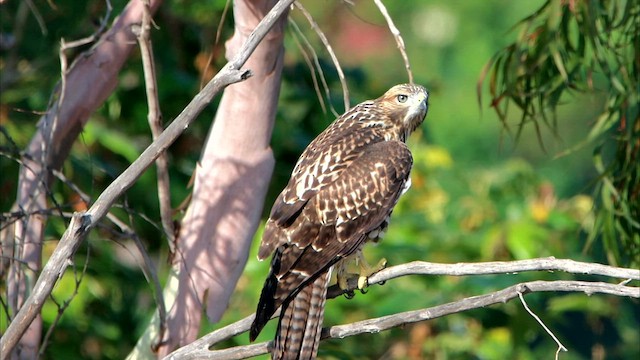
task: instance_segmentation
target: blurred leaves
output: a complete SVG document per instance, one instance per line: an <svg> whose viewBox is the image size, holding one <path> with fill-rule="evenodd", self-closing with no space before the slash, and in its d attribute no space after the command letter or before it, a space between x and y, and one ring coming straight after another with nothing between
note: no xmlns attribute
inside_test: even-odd
<svg viewBox="0 0 640 360"><path fill-rule="evenodd" d="M557 134L558 122L555 110L575 92L591 92L601 105L601 114L592 125L588 136L578 145L560 154L565 156L585 144L594 143L598 145L594 153L594 163L599 175L597 182L598 201L597 218L587 248L597 239L603 239L609 263L630 266L640 266L640 168L637 163L640 159L639 83L640 61L640 3L636 1L603 0L599 1L569 0L548 0L535 12L521 21L517 26L519 33L517 40L495 55L485 67L478 83L478 96L481 103L482 87L486 82L491 97L490 102L506 129L514 133L506 116L512 103L521 113L521 118L515 125L515 138L519 138L525 126L533 126L541 146L545 146L541 131L543 126Z"/></svg>

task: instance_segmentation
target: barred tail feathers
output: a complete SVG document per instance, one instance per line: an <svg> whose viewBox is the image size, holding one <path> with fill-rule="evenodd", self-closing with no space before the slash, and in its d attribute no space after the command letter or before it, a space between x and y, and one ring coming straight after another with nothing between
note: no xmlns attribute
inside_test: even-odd
<svg viewBox="0 0 640 360"><path fill-rule="evenodd" d="M326 296L331 270L309 283L289 302L281 315L272 356L273 360L316 359L323 321Z"/></svg>

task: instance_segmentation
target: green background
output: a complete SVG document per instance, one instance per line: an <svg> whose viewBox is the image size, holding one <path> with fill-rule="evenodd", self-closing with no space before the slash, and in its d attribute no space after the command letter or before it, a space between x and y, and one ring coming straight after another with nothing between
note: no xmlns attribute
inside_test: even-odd
<svg viewBox="0 0 640 360"><path fill-rule="evenodd" d="M594 144L576 147L586 136L603 108L603 88L564 95L558 108L556 128L525 126L519 136L505 129L489 104L487 93L478 105L477 83L490 57L518 38L517 22L543 5L544 1L432 1L387 1L388 8L403 36L416 81L430 89L430 110L424 125L409 141L415 160L412 189L399 202L384 242L364 252L372 262L384 256L391 266L415 260L449 263L524 259L549 256L606 264L610 258L600 241L586 247L594 225L595 181ZM134 246L107 223L92 233L75 257L76 269L69 269L42 310L45 329L56 322L43 358L121 359L128 354L155 308L150 287L132 256ZM0 210L8 212L15 196L19 164L10 158L26 146L59 78L58 46L61 37L68 41L92 34L104 13L104 2L58 0L34 2L46 29L44 33L32 12L26 18L22 38L13 49L2 50L0 61L2 76L0 155ZM517 300L384 332L321 342L320 357L364 359L529 359L552 358L557 346ZM94 198L150 144L141 61L136 50L121 73L118 89L90 119L62 170L66 176ZM215 36L225 1L166 1L154 18L159 27L153 34L161 109L165 120L173 119L201 87L206 61L213 52L213 72L224 64L224 41L233 31L233 19L229 15L222 26L221 40L216 43ZM528 303L569 350L560 359L631 359L640 356L638 300L602 295L587 296L581 293L536 293L525 296ZM385 22L371 1L356 1L354 7L339 1L303 2L325 32L345 70L353 103L378 96L391 86L408 80L400 55ZM570 274L541 272L490 276L413 276L396 279L349 300L341 297L328 302L324 325L334 325L442 304L530 280L594 279ZM264 213L287 180L295 161L306 145L335 118L329 111L323 113L299 45L303 40L290 25L285 40L286 53L281 95L272 144L277 161ZM128 192L113 212L134 227L159 267L161 280L166 277L168 250L159 221L154 169L150 169ZM216 109L213 103L169 150L172 204L176 207L190 191L187 185ZM221 324L203 324L202 334L253 313L268 264L256 261L259 230L246 267ZM332 94L328 102L339 114L344 110L339 80L326 52L304 18L294 10L290 16L317 51ZM53 215L48 223L43 257L49 257L68 220ZM14 35L18 1L10 1L0 6L1 32ZM57 182L51 196L66 211L74 211L77 199L69 188ZM514 105L507 116L506 123L517 124L522 115ZM218 347L249 343L246 333ZM270 340L275 328L271 323L258 340ZM112 16L119 13L126 1L114 0ZM6 315L2 313L0 331L6 329ZM63 302L73 299L58 319Z"/></svg>

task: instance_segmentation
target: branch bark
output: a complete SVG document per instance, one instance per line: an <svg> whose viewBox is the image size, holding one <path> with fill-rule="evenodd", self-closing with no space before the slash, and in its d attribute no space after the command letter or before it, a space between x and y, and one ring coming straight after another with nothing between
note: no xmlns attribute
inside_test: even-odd
<svg viewBox="0 0 640 360"><path fill-rule="evenodd" d="M334 326L323 329L322 339L341 338L366 333L376 333L403 325L432 319L456 313L502 303L518 298L520 294L536 292L583 292L588 295L597 294L607 294L640 299L640 288L626 285L627 281L617 284L598 282L574 281L532 281L517 284L484 295L474 296L437 306L374 318L343 325ZM623 279L640 280L640 270L619 268L598 264L580 262L564 259L542 258L519 261L475 263L441 264L422 262L414 262L387 268L371 276L370 284L382 282L406 275L446 275L457 276L470 275L511 274L527 271L564 271L570 273L595 275ZM271 342L266 342L220 350L208 350L214 345L248 330L255 314L206 335L191 344L179 349L164 359L242 359L267 353ZM333 296L339 296L343 291L333 290ZM358 284L350 284L352 292Z"/></svg>
<svg viewBox="0 0 640 360"><path fill-rule="evenodd" d="M6 359L28 327L38 315L43 304L79 246L87 234L107 213L118 197L122 195L141 175L153 162L178 137L221 90L229 84L245 80L250 76L249 71L239 71L276 21L288 8L293 0L279 2L250 35L239 52L194 98L174 121L116 180L110 184L87 212L75 214L70 224L36 282L33 291L24 302L0 340L0 359ZM107 52L101 54L111 60L109 49L114 53L120 54L125 48L129 51L135 44L135 37L130 30L131 24L139 20L142 12L141 3L132 1L126 9L136 8L136 13L123 12L130 17L121 16L116 22L120 31L117 36L107 32L117 38L109 37L104 48L95 48ZM93 109L86 107L87 98L95 92L95 83L105 83L115 87L115 75L109 78L103 78L104 73L97 71L95 81L83 80L82 84L92 84L89 88L74 94L79 98L73 103L68 95L64 103L66 111L74 112L87 118ZM67 153L70 145L81 129L81 124L77 122L71 125L71 131L66 132L57 142L49 142L55 146L66 146ZM66 154L54 149L32 158L41 158L45 155L52 160L52 167L59 166ZM37 176L29 183L35 187L41 184L41 179ZM46 171L47 167L36 163L34 168ZM82 58L81 63L97 60L93 58ZM36 190L26 191L20 187L22 193L29 194ZM52 158L52 154L61 154L65 155ZM56 110L62 119L62 109ZM70 82L71 78L67 78L67 89ZM32 227L24 227L24 232ZM92 67L101 65L92 63ZM66 109L73 104L77 106ZM123 24L129 25L123 28Z"/></svg>
<svg viewBox="0 0 640 360"><path fill-rule="evenodd" d="M506 262L462 263L454 264L443 264L420 261L412 262L384 269L374 274L367 279L369 284L381 283L399 277L409 275L448 275L453 276L476 275L507 274L514 274L527 271L560 271L577 274L598 275L615 278L625 279L640 280L640 270L614 267L595 263L580 262L568 259L557 259L553 257L540 258ZM345 291L336 286L332 286L328 291L327 298L334 298L347 292L357 289L357 279L349 279L349 289Z"/></svg>

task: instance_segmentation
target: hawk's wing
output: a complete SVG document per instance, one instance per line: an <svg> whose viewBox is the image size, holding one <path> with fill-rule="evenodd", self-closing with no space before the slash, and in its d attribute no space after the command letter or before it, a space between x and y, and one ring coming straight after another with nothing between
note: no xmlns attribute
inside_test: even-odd
<svg viewBox="0 0 640 360"><path fill-rule="evenodd" d="M360 121L381 115L366 101L353 108L338 119L314 140L305 150L298 161L294 169L290 180L274 203L261 244L258 255L258 259L264 259L271 255L277 246L282 245L285 239L268 233L270 223L274 223L279 227L287 228L293 224L309 200L324 188L338 179L344 169L348 168L353 160L361 156L363 149L377 142L384 141L384 129L365 125Z"/></svg>
<svg viewBox="0 0 640 360"><path fill-rule="evenodd" d="M255 321L252 327L252 334L257 334L279 306L289 301L297 292L339 260L355 252L365 241L369 232L377 229L388 217L402 192L409 177L412 163L412 156L406 145L399 141L382 141L361 147L359 155L342 170L334 181L328 183L302 204L283 226L271 218L268 222L263 236L273 236L278 246L272 259L271 270L262 292Z"/></svg>

